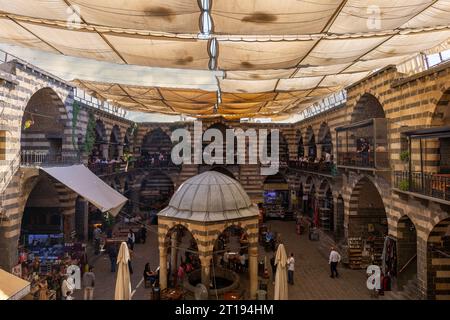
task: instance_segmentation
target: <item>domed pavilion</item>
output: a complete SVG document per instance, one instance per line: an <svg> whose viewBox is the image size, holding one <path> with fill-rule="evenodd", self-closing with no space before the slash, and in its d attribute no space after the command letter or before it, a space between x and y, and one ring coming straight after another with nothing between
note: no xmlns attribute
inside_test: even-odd
<svg viewBox="0 0 450 320"><path fill-rule="evenodd" d="M158 213L158 235L160 258L160 266L165 266L167 262L167 254L169 246L175 247L174 243L170 244L166 239L168 235L177 227L181 225L190 231L197 244L199 257L201 264L201 282L208 288L210 283L210 268L213 256L214 245L220 234L231 226L238 226L246 232L248 239L249 268L250 282L250 297L255 299L258 282L257 272L258 246L258 219L259 211L257 205L253 204L245 191L238 181L221 173L214 171L207 171L185 181L178 189L172 197L167 207ZM162 290L167 287L167 268L160 268L160 286ZM172 240L174 239L172 232Z"/></svg>

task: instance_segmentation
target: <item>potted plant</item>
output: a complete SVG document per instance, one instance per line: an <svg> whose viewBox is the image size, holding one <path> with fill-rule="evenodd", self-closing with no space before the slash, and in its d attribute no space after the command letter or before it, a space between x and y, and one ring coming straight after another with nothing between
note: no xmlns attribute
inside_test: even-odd
<svg viewBox="0 0 450 320"><path fill-rule="evenodd" d="M398 186L400 190L405 191L409 191L409 181L405 179L400 181Z"/></svg>

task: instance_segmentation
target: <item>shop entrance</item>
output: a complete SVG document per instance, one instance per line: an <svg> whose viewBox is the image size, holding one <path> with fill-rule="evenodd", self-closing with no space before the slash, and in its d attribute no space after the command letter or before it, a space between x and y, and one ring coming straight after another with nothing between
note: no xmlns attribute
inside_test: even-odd
<svg viewBox="0 0 450 320"><path fill-rule="evenodd" d="M417 232L414 224L408 216L404 216L398 221L397 228L397 272L398 286L399 288L407 284L408 279L409 280L417 279Z"/></svg>
<svg viewBox="0 0 450 320"><path fill-rule="evenodd" d="M315 216L317 204L316 191L315 185L311 185L309 192L306 193L305 209L305 213L308 218L317 220L317 216L316 218ZM314 222L317 224L317 221Z"/></svg>
<svg viewBox="0 0 450 320"><path fill-rule="evenodd" d="M62 257L64 253L64 224L61 206L58 195L53 182L47 176L43 175L39 179L29 196L24 209L21 227L21 234L19 242L19 248L20 256L26 255L28 260L32 261L37 257L43 266L52 263ZM48 272L44 269L43 272Z"/></svg>
<svg viewBox="0 0 450 320"><path fill-rule="evenodd" d="M334 210L333 197L330 185L327 181L323 181L321 186L321 190L323 193L319 203L319 226L323 231L328 232L334 232Z"/></svg>
<svg viewBox="0 0 450 320"><path fill-rule="evenodd" d="M263 188L264 192L263 196L264 198L264 202L263 206L265 210L266 218L284 218L285 213L289 208L289 193L288 184L285 178L282 174L278 173L277 174L269 176L265 179Z"/></svg>
<svg viewBox="0 0 450 320"><path fill-rule="evenodd" d="M377 265L381 267L382 263L381 258L384 246L385 237L388 232L387 218L382 199L375 185L367 178L363 178L358 183L353 190L350 201L350 206L348 230L349 261L351 268L365 268L369 265Z"/></svg>
<svg viewBox="0 0 450 320"><path fill-rule="evenodd" d="M337 199L336 216L336 230L335 232L337 242L345 237L344 218L345 210L344 205L344 201L342 195L339 195Z"/></svg>

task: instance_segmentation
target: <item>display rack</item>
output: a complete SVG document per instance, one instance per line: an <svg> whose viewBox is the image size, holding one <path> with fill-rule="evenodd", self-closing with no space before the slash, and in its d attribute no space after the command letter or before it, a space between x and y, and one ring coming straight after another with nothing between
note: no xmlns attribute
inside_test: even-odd
<svg viewBox="0 0 450 320"><path fill-rule="evenodd" d="M351 237L349 238L348 239L348 251L349 267L352 269L361 269L362 265L362 238L360 237Z"/></svg>

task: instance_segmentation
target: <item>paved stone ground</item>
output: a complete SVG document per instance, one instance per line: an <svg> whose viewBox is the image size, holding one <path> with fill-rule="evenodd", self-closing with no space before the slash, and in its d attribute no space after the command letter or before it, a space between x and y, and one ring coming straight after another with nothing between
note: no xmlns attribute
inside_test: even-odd
<svg viewBox="0 0 450 320"><path fill-rule="evenodd" d="M289 299L296 300L323 299L371 299L370 294L365 285L366 277L363 270L352 270L339 266L340 277L336 279L329 278L329 267L327 259L318 252L318 242L309 241L306 235L296 235L295 230L295 222L272 221L268 222L273 232L281 232L287 253L293 252L296 260L294 279L295 284L289 286ZM142 276L145 263L149 261L153 270L159 265L159 259L156 230L156 226L151 226L151 232L148 232L146 244L135 244L132 261L134 272L131 278L133 294L133 299L149 299L150 289L144 288ZM107 254L97 256L91 256L90 263L94 265L96 277L96 287L93 299L114 299L115 278L116 274L110 272L110 263ZM259 249L261 259L266 255L269 260L273 253L266 253L262 247ZM268 299L273 299L273 285L270 281L268 291ZM241 285L246 285L248 281L248 276L244 274ZM82 291L75 292L75 299L82 299Z"/></svg>

